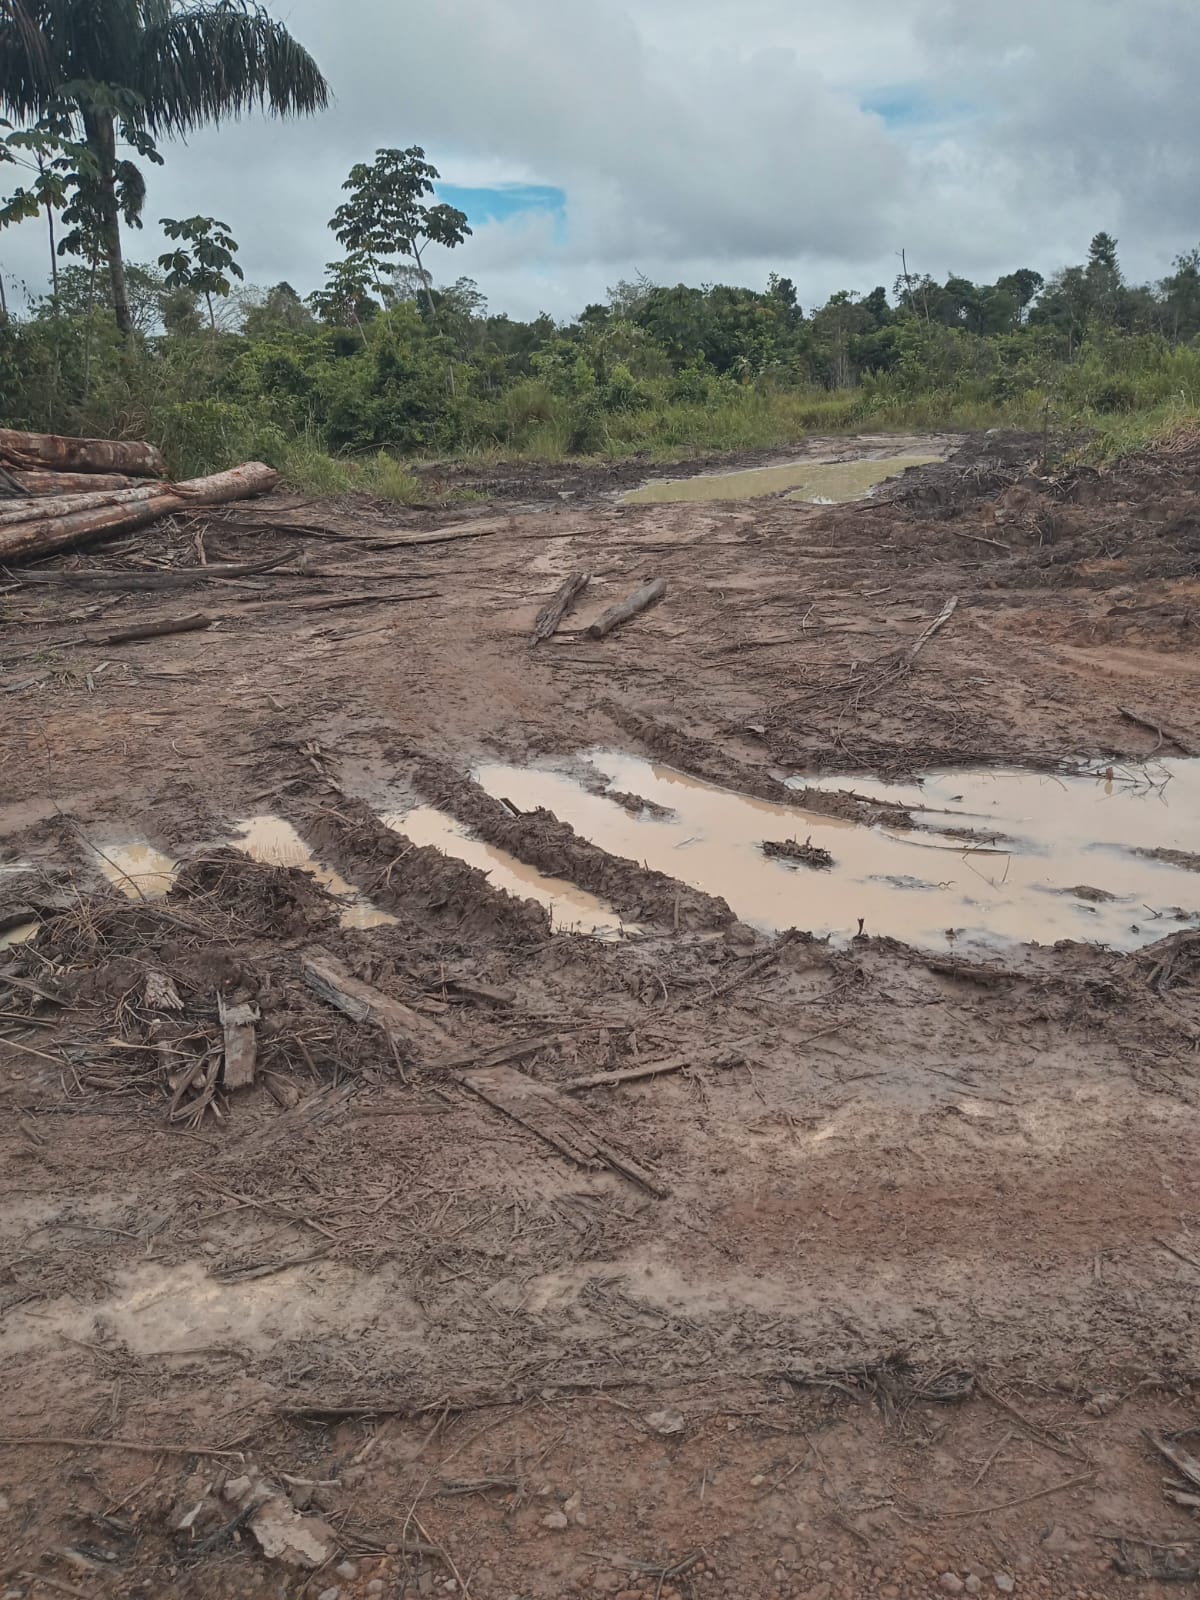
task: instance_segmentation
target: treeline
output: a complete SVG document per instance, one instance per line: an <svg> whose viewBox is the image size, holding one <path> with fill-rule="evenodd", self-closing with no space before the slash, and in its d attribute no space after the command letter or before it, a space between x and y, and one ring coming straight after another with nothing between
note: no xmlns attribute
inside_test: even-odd
<svg viewBox="0 0 1200 1600"><path fill-rule="evenodd" d="M63 266L55 291L0 320L0 410L7 425L44 430L138 434L159 443L177 473L199 473L251 456L335 487L354 471L331 460L492 450L548 457L645 449L665 453L781 442L808 428L1064 423L1172 408L1192 413L1200 393L1200 250L1179 257L1171 274L1153 286L1126 283L1111 236L1094 237L1086 261L1049 279L1023 268L988 284L907 274L864 295L846 291L806 313L791 279L773 275L764 289L623 282L569 323L494 315L471 279L435 289L421 264L337 278L306 301L287 283L230 294L227 276L215 309L211 282L165 257L160 268L130 265L126 273L132 336L117 329L93 267Z"/></svg>

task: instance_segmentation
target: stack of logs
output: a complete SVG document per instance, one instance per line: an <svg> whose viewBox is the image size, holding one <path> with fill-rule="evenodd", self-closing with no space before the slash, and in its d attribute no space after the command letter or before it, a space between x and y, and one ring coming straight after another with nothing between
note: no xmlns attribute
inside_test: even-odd
<svg viewBox="0 0 1200 1600"><path fill-rule="evenodd" d="M177 483L167 480L165 464L159 450L147 442L87 439L19 432L0 428L0 563L11 563L50 554L94 539L137 528L177 511L226 503L268 491L278 482L278 475L266 465L254 461L215 475Z"/></svg>

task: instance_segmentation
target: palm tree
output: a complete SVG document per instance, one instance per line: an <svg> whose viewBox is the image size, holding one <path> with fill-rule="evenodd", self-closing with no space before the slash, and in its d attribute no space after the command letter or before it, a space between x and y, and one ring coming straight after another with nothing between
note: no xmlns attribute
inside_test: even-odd
<svg viewBox="0 0 1200 1600"><path fill-rule="evenodd" d="M24 123L67 116L88 149L87 171L80 174L81 191L92 214L98 245L109 266L116 323L124 333L132 330L120 231L121 215L133 221L140 207L142 180L134 165L118 157L118 136L154 160L154 135L177 135L257 107L282 115L312 113L328 105L329 87L310 55L253 0L0 0L0 111Z"/></svg>

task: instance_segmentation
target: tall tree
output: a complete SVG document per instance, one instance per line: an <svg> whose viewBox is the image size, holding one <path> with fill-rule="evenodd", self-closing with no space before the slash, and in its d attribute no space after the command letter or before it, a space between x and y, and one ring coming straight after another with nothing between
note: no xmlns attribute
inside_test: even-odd
<svg viewBox="0 0 1200 1600"><path fill-rule="evenodd" d="M177 135L257 107L281 114L310 114L328 104L329 88L311 56L253 0L0 0L0 108L25 124L65 112L89 150L94 168L89 199L111 278L114 314L123 333L132 330L121 237L121 220L136 221L143 191L136 165L119 153L122 142L142 156L153 156L155 135Z"/></svg>
<svg viewBox="0 0 1200 1600"><path fill-rule="evenodd" d="M374 164L357 163L342 186L351 197L338 208L329 225L340 243L350 252L350 261L362 264L383 299L382 277L400 261L410 257L415 263L432 320L437 320L431 283L421 255L423 247L432 241L453 248L472 232L464 212L444 203L428 205L425 197L433 194L438 170L426 161L423 148L414 146L404 150L385 148L377 150Z"/></svg>

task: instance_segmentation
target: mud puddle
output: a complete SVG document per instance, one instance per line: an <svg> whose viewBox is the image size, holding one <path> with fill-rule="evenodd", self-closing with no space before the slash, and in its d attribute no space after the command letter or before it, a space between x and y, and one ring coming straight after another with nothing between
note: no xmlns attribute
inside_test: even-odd
<svg viewBox="0 0 1200 1600"><path fill-rule="evenodd" d="M178 869L178 862L146 841L132 841L121 843L108 843L92 847L94 860L106 880L130 899L154 899L164 897L174 884Z"/></svg>
<svg viewBox="0 0 1200 1600"><path fill-rule="evenodd" d="M385 825L415 845L431 846L486 873L492 886L515 897L534 900L548 909L554 931L578 933L611 939L643 931L635 925L624 923L618 913L609 905L566 880L549 877L515 857L476 838L456 820L433 807L421 806L409 810L384 813L381 818Z"/></svg>
<svg viewBox="0 0 1200 1600"><path fill-rule="evenodd" d="M1125 782L1089 776L1060 778L1020 771L943 774L912 790L854 780L823 780L821 786L896 800L928 812L914 833L866 825L734 793L672 769L612 751L590 751L585 758L625 800L632 794L669 810L670 815L632 814L622 805L562 772L488 763L474 773L482 787L525 808L544 806L598 846L725 898L742 920L772 932L794 927L844 941L859 931L892 936L926 948L1022 941L1090 940L1126 950L1154 941L1185 920L1200 920L1200 897L1194 873L1133 853L1152 846L1196 850L1200 839L1200 762L1165 762L1153 773L1131 772ZM762 845L792 841L829 852L833 863L825 870L765 855ZM970 829L971 838L955 837L947 828Z"/></svg>
<svg viewBox="0 0 1200 1600"><path fill-rule="evenodd" d="M702 474L685 478L656 480L623 495L622 502L632 504L705 501L741 500L777 494L815 504L841 504L867 497L878 484L913 467L925 465L944 459L941 455L922 454L832 462L799 461L721 474Z"/></svg>
<svg viewBox="0 0 1200 1600"><path fill-rule="evenodd" d="M288 821L274 814L262 814L244 820L237 825L237 834L231 842L234 847L260 863L300 869L313 878L333 896L344 902L341 918L342 928L363 930L396 924L395 917L374 905L336 871L318 860L310 847Z"/></svg>

